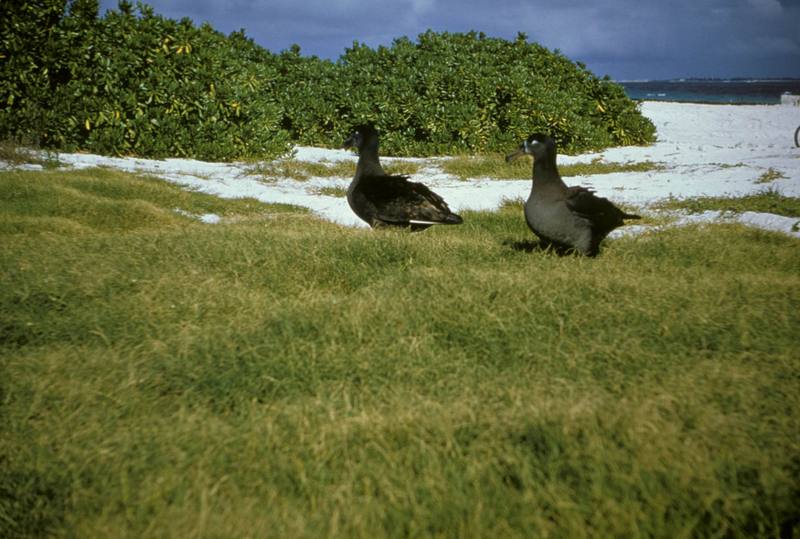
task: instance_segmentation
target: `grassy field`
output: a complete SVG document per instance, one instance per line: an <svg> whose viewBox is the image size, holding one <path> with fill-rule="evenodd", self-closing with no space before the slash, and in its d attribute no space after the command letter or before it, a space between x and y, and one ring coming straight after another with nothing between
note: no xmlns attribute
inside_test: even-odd
<svg viewBox="0 0 800 539"><path fill-rule="evenodd" d="M680 228L607 242L597 260L511 248L532 238L517 207L482 213L463 212L465 224L417 233L350 229L319 221L301 210L186 193L160 181L104 170L72 172L0 172L0 537L567 537L786 537L800 532L800 355L800 243L782 235L731 225ZM184 215L222 214L222 225L206 225Z"/></svg>

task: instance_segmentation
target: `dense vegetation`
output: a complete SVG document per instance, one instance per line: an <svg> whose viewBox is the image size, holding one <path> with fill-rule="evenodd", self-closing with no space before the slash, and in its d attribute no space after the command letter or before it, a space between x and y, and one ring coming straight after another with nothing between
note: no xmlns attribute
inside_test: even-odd
<svg viewBox="0 0 800 539"><path fill-rule="evenodd" d="M400 155L504 151L535 130L551 131L566 152L653 141L654 128L617 84L599 78L560 54L528 42L523 34L512 42L475 33L458 34L426 32L415 41L400 37L389 47L372 48L356 43L335 62L301 55L298 46L276 55L262 48L239 32L226 36L205 25L197 27L188 19L178 21L162 18L145 5L121 1L118 8L99 17L97 0L4 1L0 32L0 136L50 148L148 156L192 156L206 159L267 158L285 154L293 143L336 146L353 124L373 120L385 134L384 151Z"/></svg>
<svg viewBox="0 0 800 539"><path fill-rule="evenodd" d="M37 143L44 147L68 150L82 149L105 154L133 154L147 156L195 156L211 160L247 156L269 156L285 153L289 147L287 133L278 127L282 111L275 98L276 74L271 55L237 32L226 37L207 26L197 28L187 19L178 22L155 15L151 9L140 4L138 16L129 3L121 2L119 10L110 11L102 18L97 18L97 0L75 0L69 3L67 13L62 16L65 0L41 0L37 2L11 2L9 17L3 16L0 31L4 64L0 73L0 135Z"/></svg>
<svg viewBox="0 0 800 539"><path fill-rule="evenodd" d="M303 109L288 116L293 137L303 143L313 144L331 131L337 132L356 122L367 120L376 123L383 132L382 145L388 152L399 155L414 155L506 151L533 131L551 132L566 152L653 141L654 127L641 114L619 85L597 78L582 66L539 45L528 43L524 35L511 42L478 34L440 34L428 31L413 42L406 38L396 39L391 47L372 48L356 44L342 55L336 65L324 70L317 67L323 61L303 59L290 53L282 55L290 67L287 74L290 81L297 81L298 94L287 101ZM311 73L330 73L317 79ZM306 86L301 82L310 78L313 82Z"/></svg>
<svg viewBox="0 0 800 539"><path fill-rule="evenodd" d="M513 249L514 242L531 238L518 206L466 215L465 224L416 234L339 227L288 208L267 207L255 201L225 201L112 170L0 172L0 537L726 537L796 537L800 529L800 397L797 344L800 327L800 252L796 238L730 225L675 229L607 242L602 256L593 260ZM211 211L227 217L222 225L204 225L184 215Z"/></svg>

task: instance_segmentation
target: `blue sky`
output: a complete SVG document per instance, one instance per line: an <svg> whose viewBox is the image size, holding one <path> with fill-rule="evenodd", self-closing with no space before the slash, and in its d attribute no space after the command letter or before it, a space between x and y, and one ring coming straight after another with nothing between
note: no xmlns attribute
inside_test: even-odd
<svg viewBox="0 0 800 539"><path fill-rule="evenodd" d="M520 32L550 49L558 49L572 59L582 61L597 75L608 75L618 80L694 77L800 77L800 0L551 0L497 0L490 2L466 0L148 0L157 13L176 20L188 16L198 24L206 22L224 33L242 29L259 44L276 53L297 43L304 54L336 59L354 40L371 46L388 45L398 36L415 37L426 30L459 32L472 30L481 31L490 36L512 39ZM117 5L117 0L100 0L101 14Z"/></svg>

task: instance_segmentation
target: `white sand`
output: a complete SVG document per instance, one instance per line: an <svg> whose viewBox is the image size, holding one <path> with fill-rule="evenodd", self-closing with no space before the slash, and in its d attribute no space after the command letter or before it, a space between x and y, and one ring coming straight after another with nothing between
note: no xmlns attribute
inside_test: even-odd
<svg viewBox="0 0 800 539"><path fill-rule="evenodd" d="M559 164L588 162L599 157L608 162L630 162L651 161L665 165L663 170L640 173L620 173L566 178L567 183L591 186L602 196L638 207L647 213L649 204L672 197L683 198L702 196L742 196L773 188L787 196L800 197L800 148L794 148L793 133L800 124L800 107L773 105L709 105L660 102L644 102L641 110L657 126L658 142L651 146L611 148L601 153L559 157ZM129 171L146 172L193 189L224 197L252 197L265 202L286 203L308 207L323 218L348 226L366 226L350 210L345 199L317 194L320 187L346 187L350 178L315 178L302 182L286 178L270 183L248 174L248 166L240 163L210 163L185 159L152 160L133 158L114 158L83 154L59 154L59 161L77 168L107 166ZM492 180L481 178L463 181L443 173L436 164L436 159L413 159L424 164L413 180L425 183L444 197L454 211L497 208L504 199L527 198L531 180ZM731 220L800 237L800 219L748 212L737 215L723 215L718 212L707 212L703 214L683 217L679 223ZM307 161L356 160L356 155L346 151L298 147L294 158ZM777 171L783 177L768 183L757 183L758 178L770 169ZM640 232L646 227L630 226L617 231L617 235ZM205 215L201 218L208 223L219 222L216 216Z"/></svg>

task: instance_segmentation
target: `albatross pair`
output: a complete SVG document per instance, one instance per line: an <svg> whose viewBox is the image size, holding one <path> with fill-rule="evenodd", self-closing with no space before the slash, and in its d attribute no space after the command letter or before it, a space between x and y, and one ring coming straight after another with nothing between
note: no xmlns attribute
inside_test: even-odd
<svg viewBox="0 0 800 539"><path fill-rule="evenodd" d="M523 141L518 150L506 158L508 162L524 154L534 157L532 190L525 206L525 215L528 226L545 244L559 251L573 250L588 256L596 256L599 251L599 244L612 230L624 224L624 219L638 219L639 216L623 212L606 199L595 195L590 189L578 186L568 187L561 178L556 166L556 146L552 138L546 135L536 134ZM461 224L461 217L452 212L442 198L422 184L408 181L408 176L387 175L380 164L378 154L378 133L372 125L365 125L357 128L344 144L345 148L354 147L358 149L359 157L355 175L347 193L348 203L357 216L373 227L390 226L408 227L414 230L422 230L436 224Z"/></svg>

